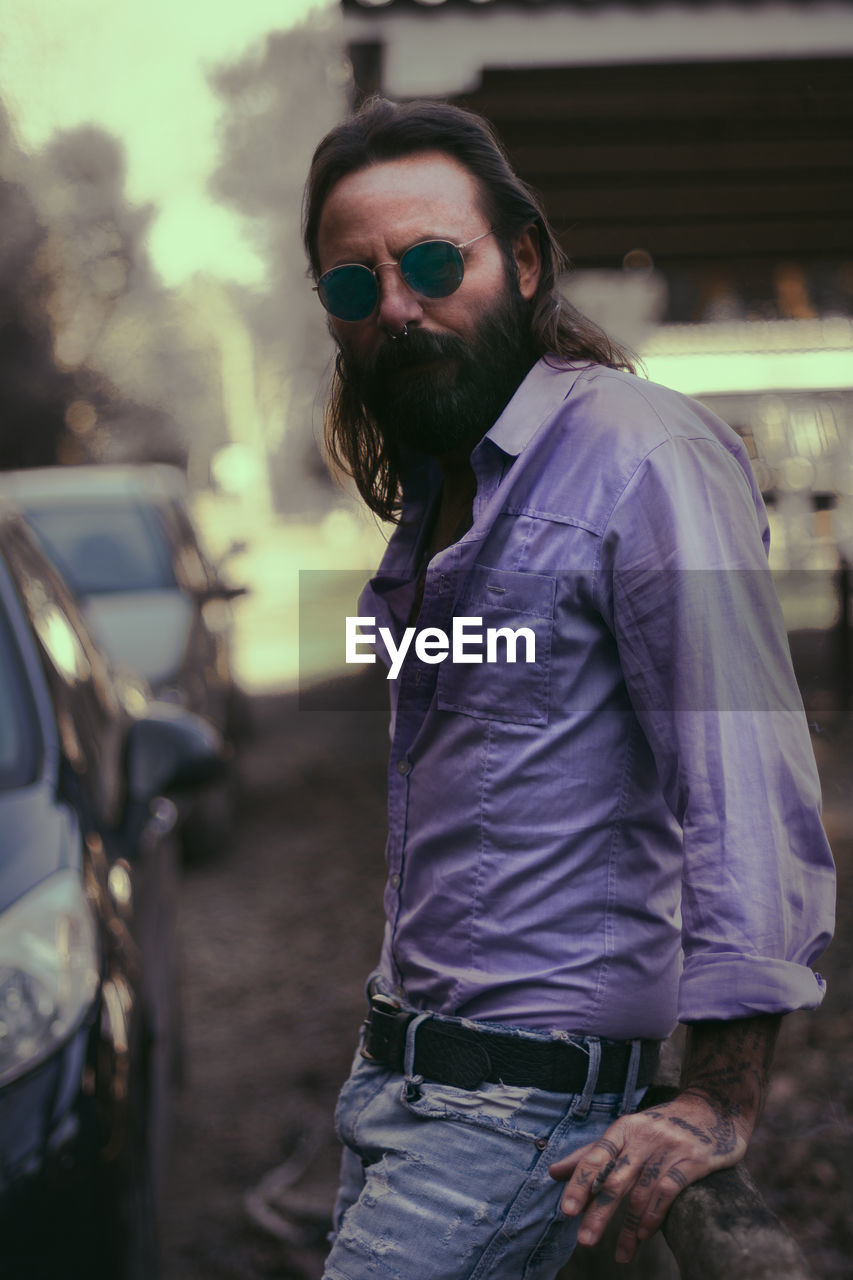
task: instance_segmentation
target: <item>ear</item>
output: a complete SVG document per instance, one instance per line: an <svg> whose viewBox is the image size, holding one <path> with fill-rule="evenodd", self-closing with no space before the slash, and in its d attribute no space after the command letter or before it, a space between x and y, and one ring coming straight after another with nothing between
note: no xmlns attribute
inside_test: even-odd
<svg viewBox="0 0 853 1280"><path fill-rule="evenodd" d="M520 292L525 301L530 301L536 293L540 278L542 266L538 228L534 225L521 232L514 242L513 252L518 274Z"/></svg>

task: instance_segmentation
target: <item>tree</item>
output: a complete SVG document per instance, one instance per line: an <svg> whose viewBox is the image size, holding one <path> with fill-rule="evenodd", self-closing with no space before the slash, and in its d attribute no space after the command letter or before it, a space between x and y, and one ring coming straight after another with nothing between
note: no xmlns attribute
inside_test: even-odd
<svg viewBox="0 0 853 1280"><path fill-rule="evenodd" d="M161 284L150 263L145 237L155 212L153 206L131 207L125 196L126 157L119 141L98 127L86 126L56 134L42 155L30 163L30 185L41 220L49 228L45 251L50 260L52 286L45 301L53 331L57 361L70 372L90 412L72 416L71 429L96 457L107 459L185 461L190 441L201 439L212 450L222 439L222 411L218 373L213 355L197 336L182 300Z"/></svg>
<svg viewBox="0 0 853 1280"><path fill-rule="evenodd" d="M241 303L254 336L266 401L272 411L266 425L269 447L283 446L274 460L273 472L279 497L291 510L310 501L311 486L304 483L318 474L313 420L318 388L329 365L332 350L323 315L308 281L300 230L302 193L313 150L320 138L345 115L351 75L336 17L314 15L294 29L270 34L263 45L235 63L217 69L210 80L222 101L221 162L211 182L212 193L247 217L255 241L270 267L267 291L242 297ZM270 394L270 385L278 381L278 395Z"/></svg>
<svg viewBox="0 0 853 1280"><path fill-rule="evenodd" d="M34 205L21 181L25 173L25 161L14 145L6 114L0 103L0 469L48 464L55 460L59 442L65 431L65 410L72 393L71 379L57 367L53 355L52 333L46 302L52 285L46 261L47 232L39 220Z"/></svg>

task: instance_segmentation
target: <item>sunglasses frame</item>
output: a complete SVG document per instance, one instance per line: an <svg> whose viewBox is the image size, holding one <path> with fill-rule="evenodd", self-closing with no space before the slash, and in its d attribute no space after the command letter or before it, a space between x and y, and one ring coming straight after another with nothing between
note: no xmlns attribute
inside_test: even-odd
<svg viewBox="0 0 853 1280"><path fill-rule="evenodd" d="M321 275L313 288L328 314L341 323L358 323L372 315L378 305L380 296L378 271L383 268L392 266L401 267L401 276L409 288L422 297L442 298L451 296L461 285L464 275L464 261L463 252L475 243L494 232L494 227L467 241L457 244L442 238L431 238L417 242L404 250L399 259L382 262L371 268L363 263L341 263ZM460 254L460 273L458 282L447 293L435 295L423 294L411 285L402 269L402 264L407 255L413 250L431 244L448 245ZM349 267L353 267L369 272L374 278L376 298L372 308L365 315L351 320L335 315L324 302L321 287L326 278L336 272Z"/></svg>

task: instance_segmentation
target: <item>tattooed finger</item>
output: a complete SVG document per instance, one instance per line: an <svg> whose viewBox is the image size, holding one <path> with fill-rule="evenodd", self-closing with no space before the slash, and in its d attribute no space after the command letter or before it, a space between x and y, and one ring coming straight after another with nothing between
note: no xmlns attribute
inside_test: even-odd
<svg viewBox="0 0 853 1280"><path fill-rule="evenodd" d="M611 1159L598 1173L595 1177L590 1188L590 1196L595 1196L599 1194L607 1179L613 1171L616 1165L616 1159Z"/></svg>
<svg viewBox="0 0 853 1280"><path fill-rule="evenodd" d="M678 1168L674 1167L669 1169L665 1177L675 1183L680 1191L687 1187L688 1181L684 1174Z"/></svg>
<svg viewBox="0 0 853 1280"><path fill-rule="evenodd" d="M625 1212L623 1219L623 1229L630 1233L635 1234L641 1222L641 1214L630 1209Z"/></svg>
<svg viewBox="0 0 853 1280"><path fill-rule="evenodd" d="M651 1160L646 1164L638 1181L639 1187L648 1187L660 1177L662 1162L660 1158L655 1161Z"/></svg>

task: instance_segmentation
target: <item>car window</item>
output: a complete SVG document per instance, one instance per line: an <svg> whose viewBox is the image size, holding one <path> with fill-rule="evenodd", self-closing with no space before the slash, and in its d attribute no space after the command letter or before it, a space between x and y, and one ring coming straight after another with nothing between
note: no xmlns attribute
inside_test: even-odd
<svg viewBox="0 0 853 1280"><path fill-rule="evenodd" d="M77 595L173 589L176 585L167 542L156 512L140 504L97 501L73 503L27 504L26 514L48 552Z"/></svg>
<svg viewBox="0 0 853 1280"><path fill-rule="evenodd" d="M176 501L163 505L162 514L169 530L170 541L175 550L175 569L182 586L192 592L203 592L212 584L213 576L200 549L192 523L182 505Z"/></svg>
<svg viewBox="0 0 853 1280"><path fill-rule="evenodd" d="M50 691L62 751L96 810L109 819L119 811L122 785L119 768L120 709L107 664L90 637L73 597L34 541L33 535L23 525L4 528L4 556L42 657L42 665Z"/></svg>
<svg viewBox="0 0 853 1280"><path fill-rule="evenodd" d="M42 746L37 715L22 659L3 608L0 605L0 792L32 783L36 779Z"/></svg>

